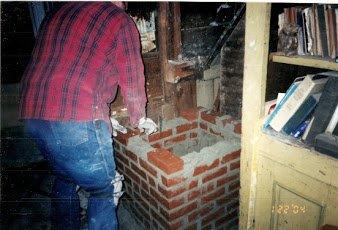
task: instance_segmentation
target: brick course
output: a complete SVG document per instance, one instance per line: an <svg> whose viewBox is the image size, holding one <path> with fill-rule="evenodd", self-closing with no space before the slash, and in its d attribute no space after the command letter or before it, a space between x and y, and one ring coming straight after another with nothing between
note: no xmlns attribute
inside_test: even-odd
<svg viewBox="0 0 338 230"><path fill-rule="evenodd" d="M223 137L222 126L232 125L234 135L239 136L238 129L241 123L229 117L220 118L203 110L190 110L181 112L182 116L188 120L186 124L182 124L152 135L139 134L139 138L150 146L154 150L142 154L138 153L136 148L130 148L129 138L135 137L135 131L131 134L127 134L115 140L116 145L115 152L117 169L125 176L126 199L132 212L146 229L211 229L225 227L238 220L239 179L240 155L240 149L222 153L210 159L206 162L198 160L193 166L188 166L184 160L173 152L175 145L190 140L197 141L205 135L213 135L219 138ZM167 145L167 149L162 148Z"/></svg>

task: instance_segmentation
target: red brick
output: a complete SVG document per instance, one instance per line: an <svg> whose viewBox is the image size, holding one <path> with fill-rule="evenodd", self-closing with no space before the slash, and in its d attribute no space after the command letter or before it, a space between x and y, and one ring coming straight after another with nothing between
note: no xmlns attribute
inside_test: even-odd
<svg viewBox="0 0 338 230"><path fill-rule="evenodd" d="M202 217L207 214L211 212L210 211L213 209L213 205L209 205L205 207L200 210L200 216Z"/></svg>
<svg viewBox="0 0 338 230"><path fill-rule="evenodd" d="M208 170L210 170L218 166L219 164L219 159L215 159L217 160L214 160L212 164L208 166L209 165L202 165L195 168L194 171L193 176L196 176L201 174Z"/></svg>
<svg viewBox="0 0 338 230"><path fill-rule="evenodd" d="M179 142L181 142L185 140L186 140L186 135L184 134L177 136L165 141L164 144L165 146L169 146L175 144Z"/></svg>
<svg viewBox="0 0 338 230"><path fill-rule="evenodd" d="M236 202L232 203L227 206L227 211L229 212L234 209L237 208L239 208L239 201L237 200Z"/></svg>
<svg viewBox="0 0 338 230"><path fill-rule="evenodd" d="M202 230L212 230L212 225L210 224L208 225L203 227Z"/></svg>
<svg viewBox="0 0 338 230"><path fill-rule="evenodd" d="M188 195L188 201L194 200L196 198L201 194L200 191L201 190L194 190L196 191L191 191Z"/></svg>
<svg viewBox="0 0 338 230"><path fill-rule="evenodd" d="M128 168L125 168L125 172L128 177L129 177L135 182L139 184L140 184L140 178Z"/></svg>
<svg viewBox="0 0 338 230"><path fill-rule="evenodd" d="M162 144L160 143L157 143L150 145L154 148L162 148Z"/></svg>
<svg viewBox="0 0 338 230"><path fill-rule="evenodd" d="M141 185L144 190L149 191L149 187L147 183L145 181L141 180Z"/></svg>
<svg viewBox="0 0 338 230"><path fill-rule="evenodd" d="M114 142L114 149L117 151L121 150L120 149L120 144L119 144L116 142Z"/></svg>
<svg viewBox="0 0 338 230"><path fill-rule="evenodd" d="M221 136L221 133L219 132L214 131L212 128L209 128L209 132L212 134L219 136Z"/></svg>
<svg viewBox="0 0 338 230"><path fill-rule="evenodd" d="M192 180L194 181L191 181L189 185L189 189L191 189L197 187L198 183L198 181L196 180Z"/></svg>
<svg viewBox="0 0 338 230"><path fill-rule="evenodd" d="M140 189L138 184L135 182L131 183L133 184L133 189L134 195L136 193L140 193Z"/></svg>
<svg viewBox="0 0 338 230"><path fill-rule="evenodd" d="M130 165L131 163L131 167L133 171L134 171L139 175L146 180L147 178L146 173L143 171L133 163L131 161Z"/></svg>
<svg viewBox="0 0 338 230"><path fill-rule="evenodd" d="M196 221L196 219L197 219L199 214L199 210L195 210L195 211L188 215L188 221L191 222Z"/></svg>
<svg viewBox="0 0 338 230"><path fill-rule="evenodd" d="M213 220L221 216L222 214L223 216L225 212L224 207L222 207L220 208L216 211L208 215L202 219L202 225L205 225L209 223Z"/></svg>
<svg viewBox="0 0 338 230"><path fill-rule="evenodd" d="M158 132L150 135L148 137L149 142L153 142L164 138L168 137L172 135L172 129L167 130L162 132Z"/></svg>
<svg viewBox="0 0 338 230"><path fill-rule="evenodd" d="M239 191L237 191L239 190L235 191L232 193L228 194L224 197L221 198L217 200L217 204L219 205L223 205L230 202L238 199Z"/></svg>
<svg viewBox="0 0 338 230"><path fill-rule="evenodd" d="M137 163L137 158L138 158L133 152L126 150L125 152L127 156L135 162Z"/></svg>
<svg viewBox="0 0 338 230"><path fill-rule="evenodd" d="M195 138L199 135L195 132L191 132L193 133L190 133L190 138Z"/></svg>
<svg viewBox="0 0 338 230"><path fill-rule="evenodd" d="M151 174L156 177L157 177L157 171L145 161L140 158L139 160L140 166L150 173Z"/></svg>
<svg viewBox="0 0 338 230"><path fill-rule="evenodd" d="M166 173L169 174L179 171L183 169L183 164L184 164L182 159L165 149L157 149L155 150L150 152L149 151L147 155L148 157L148 161L150 162Z"/></svg>
<svg viewBox="0 0 338 230"><path fill-rule="evenodd" d="M128 132L125 134L118 132L118 135L115 137L114 138L122 144L126 146L128 143L129 138L140 134L139 133L137 130L134 130L128 129Z"/></svg>
<svg viewBox="0 0 338 230"><path fill-rule="evenodd" d="M184 132L188 131L192 129L196 129L197 127L197 122L194 122L190 124L189 123L187 124L183 124L179 126L176 127L177 132L178 134Z"/></svg>
<svg viewBox="0 0 338 230"><path fill-rule="evenodd" d="M175 199L173 199L169 201L161 196L161 195L157 193L154 189L150 188L150 192L151 194L154 198L168 209L173 209L178 207L184 204L184 199L182 197Z"/></svg>
<svg viewBox="0 0 338 230"><path fill-rule="evenodd" d="M166 198L172 198L186 191L187 189L184 187L182 187L175 189L168 190L164 188L159 185L158 186L158 190L164 195L165 195Z"/></svg>
<svg viewBox="0 0 338 230"><path fill-rule="evenodd" d="M182 111L180 111L180 116L190 121L193 121L197 119L198 118L198 114L199 110L196 108L189 108L191 109L186 109Z"/></svg>
<svg viewBox="0 0 338 230"><path fill-rule="evenodd" d="M149 201L149 202L156 210L158 207L158 201L153 198L154 197L149 196L149 193L145 192L147 191L141 190L141 195L145 200Z"/></svg>
<svg viewBox="0 0 338 230"><path fill-rule="evenodd" d="M167 225L165 220L156 212L155 212L152 208L151 213L155 220L156 218L157 222L161 224L163 228L164 227L166 230L168 227L168 225Z"/></svg>
<svg viewBox="0 0 338 230"><path fill-rule="evenodd" d="M170 187L180 183L184 181L186 179L182 177L174 178L167 178L163 176L161 177L162 181L162 182L165 186Z"/></svg>
<svg viewBox="0 0 338 230"><path fill-rule="evenodd" d="M218 220L216 222L216 226L229 222L229 221L237 216L237 211L234 211L230 213L225 216L224 216Z"/></svg>
<svg viewBox="0 0 338 230"><path fill-rule="evenodd" d="M200 122L199 124L200 128L205 129L203 130L207 130L207 124L203 122Z"/></svg>
<svg viewBox="0 0 338 230"><path fill-rule="evenodd" d="M231 153L225 155L222 159L221 163L225 164L226 163L232 160L236 159L240 157L241 150L236 150L238 151L235 151Z"/></svg>
<svg viewBox="0 0 338 230"><path fill-rule="evenodd" d="M229 186L228 190L229 192L239 188L240 186L240 182L239 181L235 181L237 182L233 183L230 185Z"/></svg>
<svg viewBox="0 0 338 230"><path fill-rule="evenodd" d="M197 224L195 223L191 225L190 225L186 228L184 229L187 230L197 230Z"/></svg>
<svg viewBox="0 0 338 230"><path fill-rule="evenodd" d="M178 221L178 222L170 224L169 225L167 229L172 230L176 230L180 228L182 224L182 221Z"/></svg>
<svg viewBox="0 0 338 230"><path fill-rule="evenodd" d="M204 204L216 199L221 196L225 193L225 189L224 188L220 188L220 189L215 191L215 192L209 194L203 197L202 198L202 203Z"/></svg>
<svg viewBox="0 0 338 230"><path fill-rule="evenodd" d="M235 125L234 128L234 132L238 134L241 134L242 132L241 127L241 123L239 123Z"/></svg>
<svg viewBox="0 0 338 230"><path fill-rule="evenodd" d="M202 120L204 120L214 124L216 123L215 121L217 116L213 114L209 114L205 111L203 111L202 113L201 111L201 116Z"/></svg>
<svg viewBox="0 0 338 230"><path fill-rule="evenodd" d="M194 202L190 204L177 210L177 211L170 213L163 213L165 214L167 219L170 221L174 220L178 218L186 215L191 212L197 208L197 202Z"/></svg>
<svg viewBox="0 0 338 230"><path fill-rule="evenodd" d="M202 179L203 183L205 183L211 180L221 176L225 174L226 174L227 170L227 169L226 165L225 167L219 169L215 172L211 174L209 174Z"/></svg>
<svg viewBox="0 0 338 230"><path fill-rule="evenodd" d="M148 175L148 181L151 186L155 187L156 185L155 180L151 177Z"/></svg>
<svg viewBox="0 0 338 230"><path fill-rule="evenodd" d="M230 170L232 170L236 169L240 167L240 161L236 161L238 162L231 163L230 166Z"/></svg>
<svg viewBox="0 0 338 230"><path fill-rule="evenodd" d="M129 160L119 152L116 152L115 154L117 159L121 160L125 165L129 166Z"/></svg>
<svg viewBox="0 0 338 230"><path fill-rule="evenodd" d="M116 164L118 171L123 172L124 172L124 165L120 160L116 159Z"/></svg>
<svg viewBox="0 0 338 230"><path fill-rule="evenodd" d="M214 184L213 183L209 183L208 185L203 187L202 190L202 194L206 194L210 192L214 189Z"/></svg>
<svg viewBox="0 0 338 230"><path fill-rule="evenodd" d="M229 176L222 178L217 181L217 186L220 187L218 186L223 186L225 184L238 178L239 178L239 174L234 175L230 176Z"/></svg>

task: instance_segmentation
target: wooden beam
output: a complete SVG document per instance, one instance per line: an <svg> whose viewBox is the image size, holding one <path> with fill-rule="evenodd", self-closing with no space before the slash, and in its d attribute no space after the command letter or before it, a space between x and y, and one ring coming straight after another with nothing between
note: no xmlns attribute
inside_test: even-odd
<svg viewBox="0 0 338 230"><path fill-rule="evenodd" d="M165 84L164 80L168 74L168 19L169 3L167 2L158 2L159 6L158 23L159 21L158 28L158 37L159 53L159 57L161 68L161 73L162 77L161 79L163 87L163 89L165 89ZM167 102L168 99L165 90L163 90L163 93Z"/></svg>
<svg viewBox="0 0 338 230"><path fill-rule="evenodd" d="M181 20L180 3L178 2L173 2L173 25L173 58L175 59L179 58L178 57L181 53Z"/></svg>
<svg viewBox="0 0 338 230"><path fill-rule="evenodd" d="M241 185L240 194L240 214L239 229L255 229L254 213L255 205L255 195L257 179L257 166L255 163L255 157L253 143L257 138L255 136L255 129L257 124L264 113L265 96L266 86L269 41L271 4L267 3L247 3L245 25L245 44L244 67L243 94L242 117L242 146L240 168L240 181Z"/></svg>

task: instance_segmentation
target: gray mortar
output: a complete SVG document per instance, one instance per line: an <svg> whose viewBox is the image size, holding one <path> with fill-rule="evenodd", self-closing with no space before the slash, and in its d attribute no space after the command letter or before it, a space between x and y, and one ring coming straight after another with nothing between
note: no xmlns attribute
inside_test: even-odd
<svg viewBox="0 0 338 230"><path fill-rule="evenodd" d="M176 128L177 126L189 123L189 121L183 118L179 117L180 118L177 118L169 120L163 120L162 127L162 131L164 130Z"/></svg>
<svg viewBox="0 0 338 230"><path fill-rule="evenodd" d="M134 136L130 138L129 138L128 142L127 149L128 150L132 152L137 154L139 156L144 159L147 159L147 153L154 150L154 148L147 142L138 136Z"/></svg>

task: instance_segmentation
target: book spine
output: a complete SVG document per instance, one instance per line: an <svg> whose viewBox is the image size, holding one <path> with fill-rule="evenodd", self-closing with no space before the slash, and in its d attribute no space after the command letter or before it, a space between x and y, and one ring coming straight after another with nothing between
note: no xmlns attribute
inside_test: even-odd
<svg viewBox="0 0 338 230"><path fill-rule="evenodd" d="M280 109L286 101L294 92L297 89L298 85L297 83L293 83L289 88L280 102L273 111L268 117L263 126L265 128L267 128L270 124L271 121L276 115L278 113Z"/></svg>
<svg viewBox="0 0 338 230"><path fill-rule="evenodd" d="M282 129L284 133L289 134L299 126L309 115L313 110L316 104L317 104L317 100L312 96L310 96L299 108L295 113L288 121Z"/></svg>
<svg viewBox="0 0 338 230"><path fill-rule="evenodd" d="M302 122L291 134L293 137L298 138L301 136L302 136L306 129L310 121L309 120L305 120L307 121Z"/></svg>
<svg viewBox="0 0 338 230"><path fill-rule="evenodd" d="M312 125L305 140L306 143L311 146L314 142L315 136L325 131L328 126L329 123L336 108L338 101L338 77L335 77L331 76L325 85L322 95L319 100L318 104L314 112Z"/></svg>
<svg viewBox="0 0 338 230"><path fill-rule="evenodd" d="M274 118L271 122L270 125L273 129L279 132L291 117L297 110L300 106L306 99L309 95L309 94L313 94L321 91L327 79L322 79L314 81L311 79L314 77L309 75L302 81L297 89L292 96L288 99Z"/></svg>
<svg viewBox="0 0 338 230"><path fill-rule="evenodd" d="M321 43L322 51L322 57L326 57L328 56L328 52L327 39L326 30L327 30L325 21L324 6L322 5L318 5L317 9L318 11L318 15L319 31Z"/></svg>

